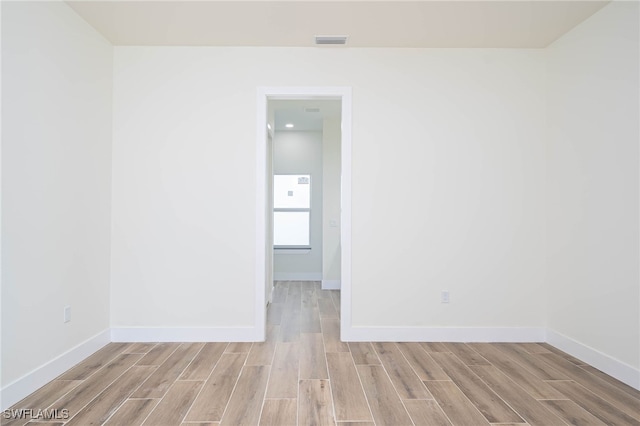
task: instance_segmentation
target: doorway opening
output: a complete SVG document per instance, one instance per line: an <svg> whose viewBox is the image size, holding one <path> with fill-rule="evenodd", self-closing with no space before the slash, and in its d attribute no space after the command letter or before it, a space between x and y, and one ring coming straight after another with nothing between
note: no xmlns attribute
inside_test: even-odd
<svg viewBox="0 0 640 426"><path fill-rule="evenodd" d="M270 302L274 284L276 280L299 281L321 281L323 289L341 290L341 332L351 325L351 290L350 286L351 252L351 88L259 88L257 106L257 216L255 328L257 340L264 341L266 334L266 305Z"/></svg>

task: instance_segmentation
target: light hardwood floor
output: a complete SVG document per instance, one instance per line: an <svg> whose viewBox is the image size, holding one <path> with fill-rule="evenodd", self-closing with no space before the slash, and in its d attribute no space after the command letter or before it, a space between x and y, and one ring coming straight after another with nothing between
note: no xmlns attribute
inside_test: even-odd
<svg viewBox="0 0 640 426"><path fill-rule="evenodd" d="M38 425L203 425L395 425L567 425L640 425L640 392L544 343L511 344L507 343L344 343L339 340L339 291L321 291L319 283L303 282L277 282L273 302L268 311L268 340L262 343L112 343L17 404L14 409L56 410L61 418L68 412L69 418L45 423L40 419ZM29 421L3 418L2 425L24 424Z"/></svg>

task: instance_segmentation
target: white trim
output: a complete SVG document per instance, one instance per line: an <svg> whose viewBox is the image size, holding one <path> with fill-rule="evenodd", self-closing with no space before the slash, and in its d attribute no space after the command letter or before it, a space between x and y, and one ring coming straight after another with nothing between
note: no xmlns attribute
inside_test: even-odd
<svg viewBox="0 0 640 426"><path fill-rule="evenodd" d="M547 329L547 343L575 357L636 389L640 390L640 370L618 360L597 350L553 330Z"/></svg>
<svg viewBox="0 0 640 426"><path fill-rule="evenodd" d="M185 328L161 327L121 327L121 328L111 328L111 342L231 342L252 342L264 340L259 330L252 327L212 327L208 328L202 327Z"/></svg>
<svg viewBox="0 0 640 426"><path fill-rule="evenodd" d="M341 341L372 341L401 342L544 342L546 335L545 328L529 327L350 327L342 330Z"/></svg>
<svg viewBox="0 0 640 426"><path fill-rule="evenodd" d="M305 273L303 272L299 273L279 272L274 272L274 281L322 281L322 272L317 272Z"/></svg>
<svg viewBox="0 0 640 426"><path fill-rule="evenodd" d="M340 290L341 288L341 281L339 280L322 280L322 284L321 286L322 290Z"/></svg>
<svg viewBox="0 0 640 426"><path fill-rule="evenodd" d="M0 404L2 410L7 409L74 366L110 342L110 332L108 329L84 341L53 359L2 388L0 392Z"/></svg>
<svg viewBox="0 0 640 426"><path fill-rule="evenodd" d="M256 328L260 328L264 336L265 322L265 290L266 228L265 216L266 198L266 147L267 143L264 130L267 123L267 103L269 99L287 100L304 99L339 99L342 105L341 128L341 285L342 289L341 306L341 330L351 327L351 171L352 163L351 159L352 133L352 87L331 86L333 87L258 87L257 94L256 161L256 283Z"/></svg>

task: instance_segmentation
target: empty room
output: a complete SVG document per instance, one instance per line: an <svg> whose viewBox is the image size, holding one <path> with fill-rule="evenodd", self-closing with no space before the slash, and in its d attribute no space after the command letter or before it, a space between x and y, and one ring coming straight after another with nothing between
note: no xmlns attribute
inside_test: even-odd
<svg viewBox="0 0 640 426"><path fill-rule="evenodd" d="M1 199L0 400L2 425L367 425L640 425L640 6L638 1L293 0L273 1L1 1Z"/></svg>

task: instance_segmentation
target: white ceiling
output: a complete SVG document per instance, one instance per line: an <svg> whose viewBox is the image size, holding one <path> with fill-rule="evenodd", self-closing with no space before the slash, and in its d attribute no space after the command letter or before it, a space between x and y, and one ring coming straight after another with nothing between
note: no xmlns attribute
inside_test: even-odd
<svg viewBox="0 0 640 426"><path fill-rule="evenodd" d="M298 0L278 1L209 0L205 1L157 1L149 0L127 1L86 1L66 1L81 16L115 45L262 46L313 46L314 35L349 35L347 47L472 47L543 48L603 7L609 1L585 1L521 0L501 1L465 0L421 1L370 1L366 0L344 1L323 0L315 1Z"/></svg>

